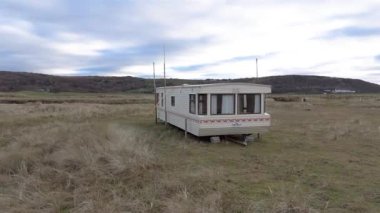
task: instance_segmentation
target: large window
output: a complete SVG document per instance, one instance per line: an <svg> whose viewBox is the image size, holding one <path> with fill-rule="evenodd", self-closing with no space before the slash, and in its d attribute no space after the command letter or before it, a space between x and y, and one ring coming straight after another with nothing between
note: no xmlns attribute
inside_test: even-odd
<svg viewBox="0 0 380 213"><path fill-rule="evenodd" d="M259 94L239 94L238 97L238 114L260 114L261 112L261 95Z"/></svg>
<svg viewBox="0 0 380 213"><path fill-rule="evenodd" d="M207 115L207 94L198 94L198 114L201 115Z"/></svg>
<svg viewBox="0 0 380 213"><path fill-rule="evenodd" d="M234 114L235 112L235 95L233 94L212 94L211 97L211 115L225 115Z"/></svg>
<svg viewBox="0 0 380 213"><path fill-rule="evenodd" d="M189 97L189 112L193 114L195 114L196 107L196 103L195 96L196 98L195 94L190 94Z"/></svg>

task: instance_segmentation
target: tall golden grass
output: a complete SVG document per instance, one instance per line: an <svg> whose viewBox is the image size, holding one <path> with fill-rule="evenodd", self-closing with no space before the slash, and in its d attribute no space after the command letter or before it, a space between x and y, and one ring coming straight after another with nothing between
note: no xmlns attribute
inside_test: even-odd
<svg viewBox="0 0 380 213"><path fill-rule="evenodd" d="M91 103L44 104L40 103L16 104L0 104L0 212L7 212L378 212L380 193L377 187L380 179L379 163L380 139L380 121L376 115L380 114L380 99L375 95L349 98L314 96L307 97L308 109L302 102L278 102L268 99L268 110L272 115L272 130L259 142L255 142L244 148L230 143L210 144L201 141L195 137L185 140L182 132L175 128L154 124L152 105L143 103L114 105Z"/></svg>
<svg viewBox="0 0 380 213"><path fill-rule="evenodd" d="M190 194L189 190L180 177L165 174L165 163L157 157L153 147L155 142L164 138L171 139L170 132L153 131L133 123L137 120L141 120L141 116L146 116L152 112L151 105L130 105L64 104L28 104L26 105L0 105L0 112L2 116L0 139L0 204L2 211L11 212L67 212L119 212L128 211L133 212L162 211L171 212L212 211L220 209L220 193L214 192L207 194L201 204L197 203L198 198ZM195 176L208 179L214 175L212 171L207 170ZM121 123L114 121L119 119Z"/></svg>
<svg viewBox="0 0 380 213"><path fill-rule="evenodd" d="M156 167L155 156L148 143L155 136L148 132L142 132L136 127L123 128L116 124L98 121L100 116L108 117L103 113L112 114L109 110L103 106L84 105L70 106L40 105L36 106L2 105L3 113L8 115L5 121L9 124L13 122L19 125L2 126L1 136L2 144L0 155L1 188L0 205L4 211L63 211L69 209L78 212L100 212L115 211L125 208L135 209L136 205L143 211L150 206L136 199L134 194L138 185L142 183L145 175L150 175ZM132 116L140 111L130 105L126 111Z"/></svg>

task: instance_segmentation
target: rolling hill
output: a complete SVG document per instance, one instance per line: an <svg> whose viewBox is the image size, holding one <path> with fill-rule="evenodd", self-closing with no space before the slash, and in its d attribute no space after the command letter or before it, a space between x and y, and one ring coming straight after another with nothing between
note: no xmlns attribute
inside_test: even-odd
<svg viewBox="0 0 380 213"><path fill-rule="evenodd" d="M16 72L0 71L0 91L4 92L17 91L34 91L57 92L126 92L130 91L147 92L151 92L153 85L152 79L146 79L127 76L123 77L80 76L58 76L32 73L22 72ZM215 79L197 80L175 79L167 79L168 86L185 84L183 83L192 84L216 83L227 82L252 82L271 85L273 93L321 93L326 90L340 89L353 90L359 93L380 93L380 85L379 85L356 79L337 78L318 76L294 75L285 75L283 76L273 76L256 79L251 78L231 79ZM161 87L163 83L162 79L157 79L157 85Z"/></svg>

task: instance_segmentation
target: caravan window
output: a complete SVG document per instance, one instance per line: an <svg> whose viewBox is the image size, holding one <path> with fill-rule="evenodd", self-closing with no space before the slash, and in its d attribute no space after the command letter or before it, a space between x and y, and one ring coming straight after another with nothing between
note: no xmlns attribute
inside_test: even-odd
<svg viewBox="0 0 380 213"><path fill-rule="evenodd" d="M191 114L195 114L195 109L196 105L195 94L190 94L189 97L189 111Z"/></svg>
<svg viewBox="0 0 380 213"><path fill-rule="evenodd" d="M238 97L238 114L260 114L261 112L261 95L259 94L239 94Z"/></svg>
<svg viewBox="0 0 380 213"><path fill-rule="evenodd" d="M264 102L263 107L263 113L266 113L266 98L264 94L263 93L263 98Z"/></svg>
<svg viewBox="0 0 380 213"><path fill-rule="evenodd" d="M201 115L207 115L207 94L198 94L198 114Z"/></svg>
<svg viewBox="0 0 380 213"><path fill-rule="evenodd" d="M157 102L155 104L157 105L159 102L159 93L157 93L155 94L156 98L155 96L156 100L155 101Z"/></svg>
<svg viewBox="0 0 380 213"><path fill-rule="evenodd" d="M163 107L164 104L163 93L161 93L161 106Z"/></svg>
<svg viewBox="0 0 380 213"><path fill-rule="evenodd" d="M175 96L171 96L171 106L175 106Z"/></svg>
<svg viewBox="0 0 380 213"><path fill-rule="evenodd" d="M235 95L233 94L212 94L211 97L211 114L214 115L224 115L235 114Z"/></svg>

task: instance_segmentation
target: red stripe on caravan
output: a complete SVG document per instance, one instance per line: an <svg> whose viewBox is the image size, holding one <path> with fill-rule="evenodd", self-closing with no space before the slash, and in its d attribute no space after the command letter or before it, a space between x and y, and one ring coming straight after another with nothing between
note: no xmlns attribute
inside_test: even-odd
<svg viewBox="0 0 380 213"><path fill-rule="evenodd" d="M170 111L166 111L169 113L176 115L180 117L186 118L193 121L197 123L219 123L224 122L222 123L231 122L250 122L265 121L269 121L272 119L270 118L251 118L233 119L213 119L203 120L197 119L182 115L181 114ZM157 108L159 109L158 110L163 111L165 110L161 109Z"/></svg>

